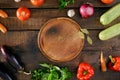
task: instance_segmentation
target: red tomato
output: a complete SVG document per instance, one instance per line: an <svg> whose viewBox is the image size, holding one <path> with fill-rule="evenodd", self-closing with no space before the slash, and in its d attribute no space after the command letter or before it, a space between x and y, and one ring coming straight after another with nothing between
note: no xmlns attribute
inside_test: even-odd
<svg viewBox="0 0 120 80"><path fill-rule="evenodd" d="M33 5L36 6L41 6L44 2L44 0L30 0Z"/></svg>
<svg viewBox="0 0 120 80"><path fill-rule="evenodd" d="M28 8L24 7L21 7L17 9L16 14L17 18L22 21L28 20L30 16L30 10Z"/></svg>
<svg viewBox="0 0 120 80"><path fill-rule="evenodd" d="M106 4L110 4L113 3L114 0L102 0L100 1Z"/></svg>

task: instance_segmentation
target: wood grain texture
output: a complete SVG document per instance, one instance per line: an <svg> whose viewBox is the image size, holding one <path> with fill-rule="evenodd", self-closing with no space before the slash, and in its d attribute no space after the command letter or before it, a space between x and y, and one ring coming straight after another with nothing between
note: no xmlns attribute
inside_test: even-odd
<svg viewBox="0 0 120 80"><path fill-rule="evenodd" d="M18 20L18 18L16 16L16 9L3 9L8 13L9 17L6 19L0 18L0 22L5 25L8 29L9 30L38 30L42 27L45 22L53 18L62 17L68 17L67 14L68 9L61 10L57 9L30 9L31 13L31 15L30 19L26 21L22 21ZM106 11L110 9L108 8L95 8L95 12L93 16L87 19L83 19L79 13L79 10L77 9L75 9L76 15L72 18L71 19L75 20L82 28L93 29L104 29L114 24L119 22L120 21L120 17L118 18L110 24L106 26L102 26L104 25L100 24L100 20L99 20L101 15Z"/></svg>
<svg viewBox="0 0 120 80"><path fill-rule="evenodd" d="M31 4L29 0L23 0L19 3L14 2L14 0L0 0L0 8L17 8L21 6L25 6L29 8L58 8L58 4L59 4L58 0L51 0L53 1L49 0L45 0L45 4L39 7L36 7ZM71 8L75 7L73 8L78 7L82 4L85 3L89 2L87 3L91 3L96 7L110 7L118 3L119 2L120 2L119 0L115 0L114 3L113 3L110 5L106 5L100 2L100 0L75 0L75 4L71 5L70 5L66 8Z"/></svg>
<svg viewBox="0 0 120 80"><path fill-rule="evenodd" d="M0 0L0 8L7 12L9 16L7 19L0 18L0 22L5 25L8 30L9 31L5 34L4 35L1 31L0 34L0 46L5 44L11 46L14 50L16 54L20 56L22 60L25 65L27 71L31 70L32 71L38 67L39 62L44 62L60 66L60 67L67 66L69 70L73 73L74 73L73 77L69 80L77 80L76 76L78 64L81 62L87 62L91 64L94 67L95 71L95 75L90 79L93 80L120 80L120 74L119 72L115 72L108 70L108 71L104 73L100 71L100 64L99 60L100 56L100 52L103 51L105 57L108 63L109 60L108 57L110 54L114 56L120 56L120 44L119 46L120 40L120 36L118 36L106 41L100 41L98 37L99 32L104 29L116 23L120 22L120 17L118 18L110 24L106 26L102 26L104 25L100 24L99 19L102 14L110 8L116 4L120 2L120 0L115 0L115 2L114 3L110 5L106 5L100 2L100 0L75 0L75 4L71 5L70 5L66 8L62 10L58 9L58 0L45 0L45 4L39 7L36 7L31 4L29 0L23 0L19 3L15 3L14 0ZM47 21L54 18L61 17L67 17L67 11L70 9L74 9L76 13L76 15L72 18L71 19L75 20L82 28L86 28L89 30L91 38L93 39L93 45L89 45L85 38L85 44L83 49L81 53L74 59L70 61L62 63L59 63L53 62L47 59L41 52L38 47L37 43L37 39L38 33L42 26ZM83 19L79 13L79 6L84 3L88 3L86 2L92 3L95 8L95 12L93 16L87 19ZM17 19L16 15L16 11L19 6L25 6L30 9L31 13L31 16L29 20L23 22ZM23 74L17 74L18 80L30 80L31 75L29 76L27 76Z"/></svg>
<svg viewBox="0 0 120 80"><path fill-rule="evenodd" d="M113 39L109 40L105 42L99 41L97 37L98 30L96 33L96 29L94 32L94 30L89 32L93 33L90 35L92 36L93 34L94 36L93 40L95 43L91 46L85 42L86 43L83 50L82 51L76 58L70 61L62 63L58 63L50 61L42 54L38 47L37 43L37 39L38 31L15 31L9 32L4 35L1 32L0 35L0 45L2 45L6 44L10 46L14 49L15 53L20 56L22 61L25 65L27 71L32 70L39 67L38 66L39 62L43 62L50 63L63 67L61 66L66 66L68 67L70 71L74 73L74 76L69 80L77 80L76 77L76 70L79 63L84 61L89 63L94 67L95 71L95 76L90 80L96 80L94 79L101 80L119 80L120 78L119 73L108 70L106 73L101 72L100 69L99 61L100 53L101 49L103 51L104 55L107 60L107 62L109 61L108 57L110 54L114 56L120 56L120 51L117 51L111 47L113 46L119 48L120 48L118 43L120 42L119 37L117 37ZM32 76L26 76L22 74L18 74L18 80L30 80L30 77ZM112 77L112 75L116 76L117 77ZM112 44L109 44L110 43ZM103 76L105 77L102 77Z"/></svg>

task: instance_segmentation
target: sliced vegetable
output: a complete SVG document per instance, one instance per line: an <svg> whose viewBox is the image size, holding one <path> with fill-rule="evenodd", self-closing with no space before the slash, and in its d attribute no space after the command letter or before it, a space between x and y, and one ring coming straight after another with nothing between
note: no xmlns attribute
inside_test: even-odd
<svg viewBox="0 0 120 80"><path fill-rule="evenodd" d="M29 19L31 14L30 15L30 10L28 8L24 7L21 7L17 9L16 14L17 18L22 21L28 20Z"/></svg>
<svg viewBox="0 0 120 80"><path fill-rule="evenodd" d="M102 72L106 72L107 70L106 63L105 59L103 55L103 52L101 52L100 59L101 66L101 70Z"/></svg>
<svg viewBox="0 0 120 80"><path fill-rule="evenodd" d="M4 11L0 9L0 17L5 18L9 17L8 16L8 14Z"/></svg>
<svg viewBox="0 0 120 80"><path fill-rule="evenodd" d="M110 4L114 2L116 0L101 0L102 3L106 4Z"/></svg>
<svg viewBox="0 0 120 80"><path fill-rule="evenodd" d="M43 5L45 1L43 0L30 0L31 3L35 6L39 6Z"/></svg>
<svg viewBox="0 0 120 80"><path fill-rule="evenodd" d="M90 4L82 4L80 7L79 11L81 15L83 18L87 18L93 15L94 13L94 7Z"/></svg>
<svg viewBox="0 0 120 80"><path fill-rule="evenodd" d="M34 70L32 76L31 80L66 80L72 76L72 73L68 71L69 70L65 67L59 68L61 67L55 66L54 66L50 64L42 63L44 64L41 64L39 65L43 67L40 69Z"/></svg>
<svg viewBox="0 0 120 80"><path fill-rule="evenodd" d="M101 15L100 19L100 23L104 25L110 24L110 23L120 16L120 8L119 10L120 6L120 3L116 5L110 9L102 15Z"/></svg>
<svg viewBox="0 0 120 80"><path fill-rule="evenodd" d="M99 33L99 39L102 40L107 40L112 38L118 35L120 35L120 23L119 23L117 24L116 24L104 30Z"/></svg>
<svg viewBox="0 0 120 80"><path fill-rule="evenodd" d="M4 25L0 23L0 30L4 33L8 32L7 31L6 27Z"/></svg>

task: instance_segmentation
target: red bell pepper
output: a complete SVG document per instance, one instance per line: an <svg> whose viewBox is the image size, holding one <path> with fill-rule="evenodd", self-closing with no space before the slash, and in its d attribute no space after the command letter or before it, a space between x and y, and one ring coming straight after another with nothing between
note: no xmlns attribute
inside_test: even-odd
<svg viewBox="0 0 120 80"><path fill-rule="evenodd" d="M80 80L90 80L90 78L94 75L94 71L93 67L89 64L85 62L82 62L81 64L80 62L77 73L77 78Z"/></svg>
<svg viewBox="0 0 120 80"><path fill-rule="evenodd" d="M110 55L109 57L111 61L108 65L110 70L116 71L120 72L120 57L113 57Z"/></svg>

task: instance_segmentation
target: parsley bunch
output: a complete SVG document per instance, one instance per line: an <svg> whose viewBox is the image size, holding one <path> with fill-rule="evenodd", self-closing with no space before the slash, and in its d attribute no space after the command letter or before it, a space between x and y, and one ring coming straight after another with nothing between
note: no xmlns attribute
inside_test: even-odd
<svg viewBox="0 0 120 80"><path fill-rule="evenodd" d="M43 67L41 69L37 69L33 71L31 80L66 80L72 76L72 73L68 71L69 70L65 67L61 68L57 66L54 66L50 64L42 63L44 64L38 64Z"/></svg>

